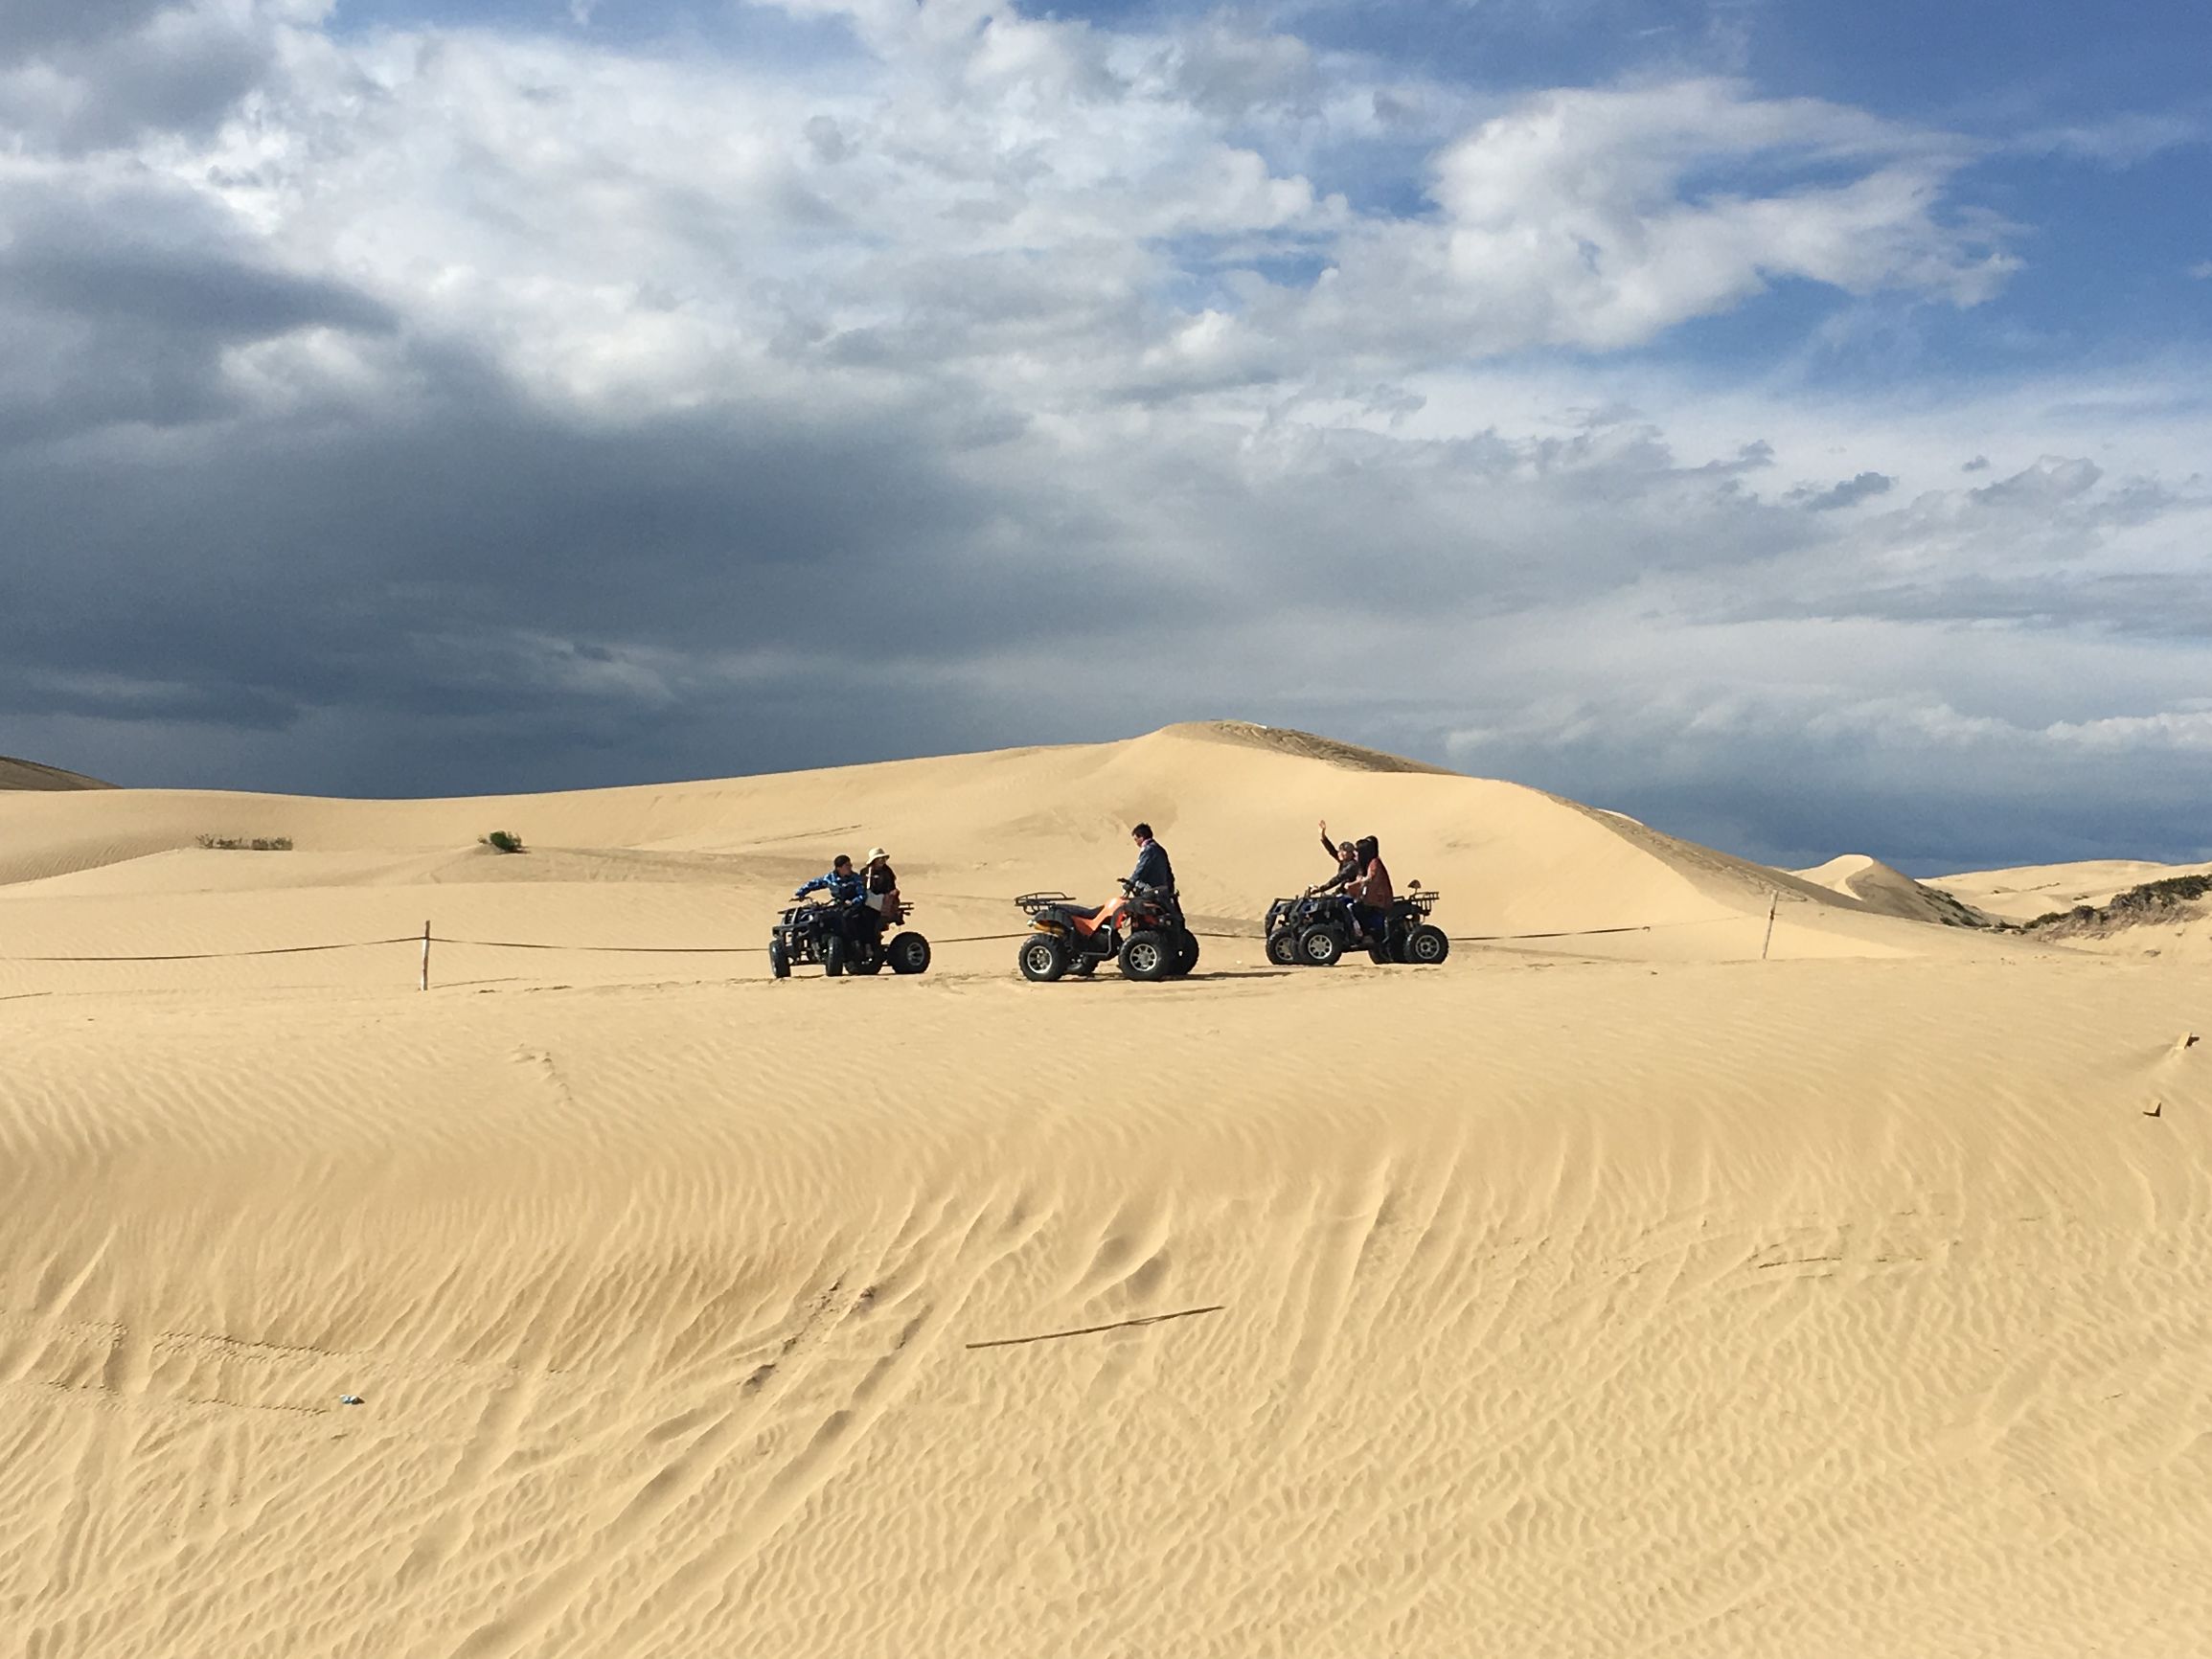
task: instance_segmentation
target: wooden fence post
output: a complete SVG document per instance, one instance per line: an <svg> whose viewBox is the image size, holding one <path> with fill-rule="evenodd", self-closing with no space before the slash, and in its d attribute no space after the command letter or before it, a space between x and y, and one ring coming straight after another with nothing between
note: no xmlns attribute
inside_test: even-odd
<svg viewBox="0 0 2212 1659"><path fill-rule="evenodd" d="M429 988L429 972L431 939L431 923L426 919L423 929L422 943L422 955L420 989L426 992Z"/></svg>

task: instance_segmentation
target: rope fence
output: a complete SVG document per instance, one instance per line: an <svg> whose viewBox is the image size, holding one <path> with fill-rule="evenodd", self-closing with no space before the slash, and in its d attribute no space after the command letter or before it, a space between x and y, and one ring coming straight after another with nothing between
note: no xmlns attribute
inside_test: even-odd
<svg viewBox="0 0 2212 1659"><path fill-rule="evenodd" d="M411 944L422 949L420 989L429 989L429 957L432 944L476 948L602 954L765 955L766 945L660 945L581 943L481 939L435 934L427 921L421 933L372 940L192 952L87 954L0 954L0 963L49 964L100 964L206 961L299 955ZM1676 927L1766 921L1771 941L1771 915L1764 919L1754 914L1680 921L1506 934L1448 936L1453 943L1486 943L1622 935ZM932 939L932 945L1011 942L1028 937L1025 931ZM1193 930L1195 938L1257 943L1260 933Z"/></svg>

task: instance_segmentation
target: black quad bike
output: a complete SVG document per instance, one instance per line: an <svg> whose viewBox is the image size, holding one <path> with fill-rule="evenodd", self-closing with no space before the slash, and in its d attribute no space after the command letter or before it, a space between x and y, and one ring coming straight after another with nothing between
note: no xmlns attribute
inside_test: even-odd
<svg viewBox="0 0 2212 1659"><path fill-rule="evenodd" d="M1270 961L1279 966L1334 966L1352 944L1353 931L1349 901L1342 895L1311 893L1274 900L1266 919L1266 949ZM1394 899L1387 912L1387 930L1380 941L1370 937L1364 943L1372 962L1432 966L1446 961L1450 946L1447 935L1425 920L1441 896L1436 890L1420 890L1417 884L1408 893Z"/></svg>
<svg viewBox="0 0 2212 1659"><path fill-rule="evenodd" d="M873 924L875 917L856 918L849 913L855 907L812 899L788 905L771 929L768 952L771 974L778 979L787 978L794 966L819 965L826 978L848 974L876 976L887 966L897 974L919 974L928 969L932 951L926 939L917 931L901 930L885 939ZM897 915L885 917L886 929L911 915L911 907L901 905Z"/></svg>
<svg viewBox="0 0 2212 1659"><path fill-rule="evenodd" d="M1052 983L1070 973L1088 978L1104 961L1117 960L1124 975L1143 982L1190 974L1198 960L1199 943L1186 926L1174 890L1139 885L1123 877L1124 898L1107 906L1082 906L1066 894L1039 892L1022 895L1014 901L1031 917L1031 930L1016 949L1021 973L1032 982Z"/></svg>

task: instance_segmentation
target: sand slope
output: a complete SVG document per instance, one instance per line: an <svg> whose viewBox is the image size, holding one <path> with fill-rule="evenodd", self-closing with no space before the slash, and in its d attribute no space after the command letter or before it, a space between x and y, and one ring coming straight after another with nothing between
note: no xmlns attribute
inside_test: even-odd
<svg viewBox="0 0 2212 1659"><path fill-rule="evenodd" d="M1988 927L1997 925L2000 919L1964 901L1947 891L1926 885L1864 854L1842 855L1815 868L1796 873L1804 879L1859 901L1880 914L1949 926Z"/></svg>
<svg viewBox="0 0 2212 1659"><path fill-rule="evenodd" d="M76 773L11 757L0 756L0 790L27 790L47 791L113 788L111 784Z"/></svg>
<svg viewBox="0 0 2212 1659"><path fill-rule="evenodd" d="M2099 861L1974 873L1943 878L1945 889L2013 920L2025 921L2083 906L2103 907L2127 890L2174 877L2212 873L2212 863L2173 866L2138 861ZM2212 965L2212 900L2201 899L2158 915L2100 930L2065 927L2034 936L2039 943L2056 943L2070 951L2127 958L2156 959L2201 966Z"/></svg>
<svg viewBox="0 0 2212 1659"><path fill-rule="evenodd" d="M774 895L838 848L891 843L934 928L1006 929L1005 893L1047 879L1096 890L1127 862L1126 821L1151 815L1201 909L1229 920L1317 870L1311 818L1384 834L1401 872L1449 887L1451 921L1631 925L1639 932L1458 947L1443 968L1270 969L1252 940L1212 938L1191 980L1024 985L1003 941L949 945L923 979L766 981L757 959L440 949L437 989L412 992L416 947L157 964L0 964L0 1655L116 1659L683 1659L683 1655L1144 1654L1243 1655L2196 1655L2212 1622L2212 1042L2201 973L1868 913L1865 903L1514 785L1374 764L1315 740L1233 728L878 768L496 802L349 803L133 791L0 800L0 957L37 943L228 948L419 927L423 913L559 940L755 941ZM295 837L287 853L199 852L196 832ZM471 842L510 827L540 850L503 858Z"/></svg>
<svg viewBox="0 0 2212 1659"><path fill-rule="evenodd" d="M47 1655L1197 1653L2195 1654L2212 1610L2207 1051L2171 1046L2203 998L2176 976L2103 966L1862 963L1347 971L1047 991L994 977L209 1003L65 999L12 1007L0 1170L0 1594L14 1652ZM1219 1311L1054 1340L969 1347L1203 1307Z"/></svg>
<svg viewBox="0 0 2212 1659"><path fill-rule="evenodd" d="M2106 860L2056 865L2022 867L1938 877L1942 890L1995 915L2024 923L2050 913L2063 913L2082 905L2102 906L2121 891L2172 876L2212 872L2212 863L2172 866L2137 860Z"/></svg>

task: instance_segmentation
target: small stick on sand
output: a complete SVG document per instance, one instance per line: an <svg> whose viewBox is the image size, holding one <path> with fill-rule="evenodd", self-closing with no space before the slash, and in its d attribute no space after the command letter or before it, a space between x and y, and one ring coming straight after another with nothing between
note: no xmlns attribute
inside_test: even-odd
<svg viewBox="0 0 2212 1659"><path fill-rule="evenodd" d="M1127 1328L1140 1327L1221 1310L1226 1305L1210 1305L1170 1312L1139 1317L1079 1329L965 1344L966 1349L976 1350L1048 1341Z"/></svg>

